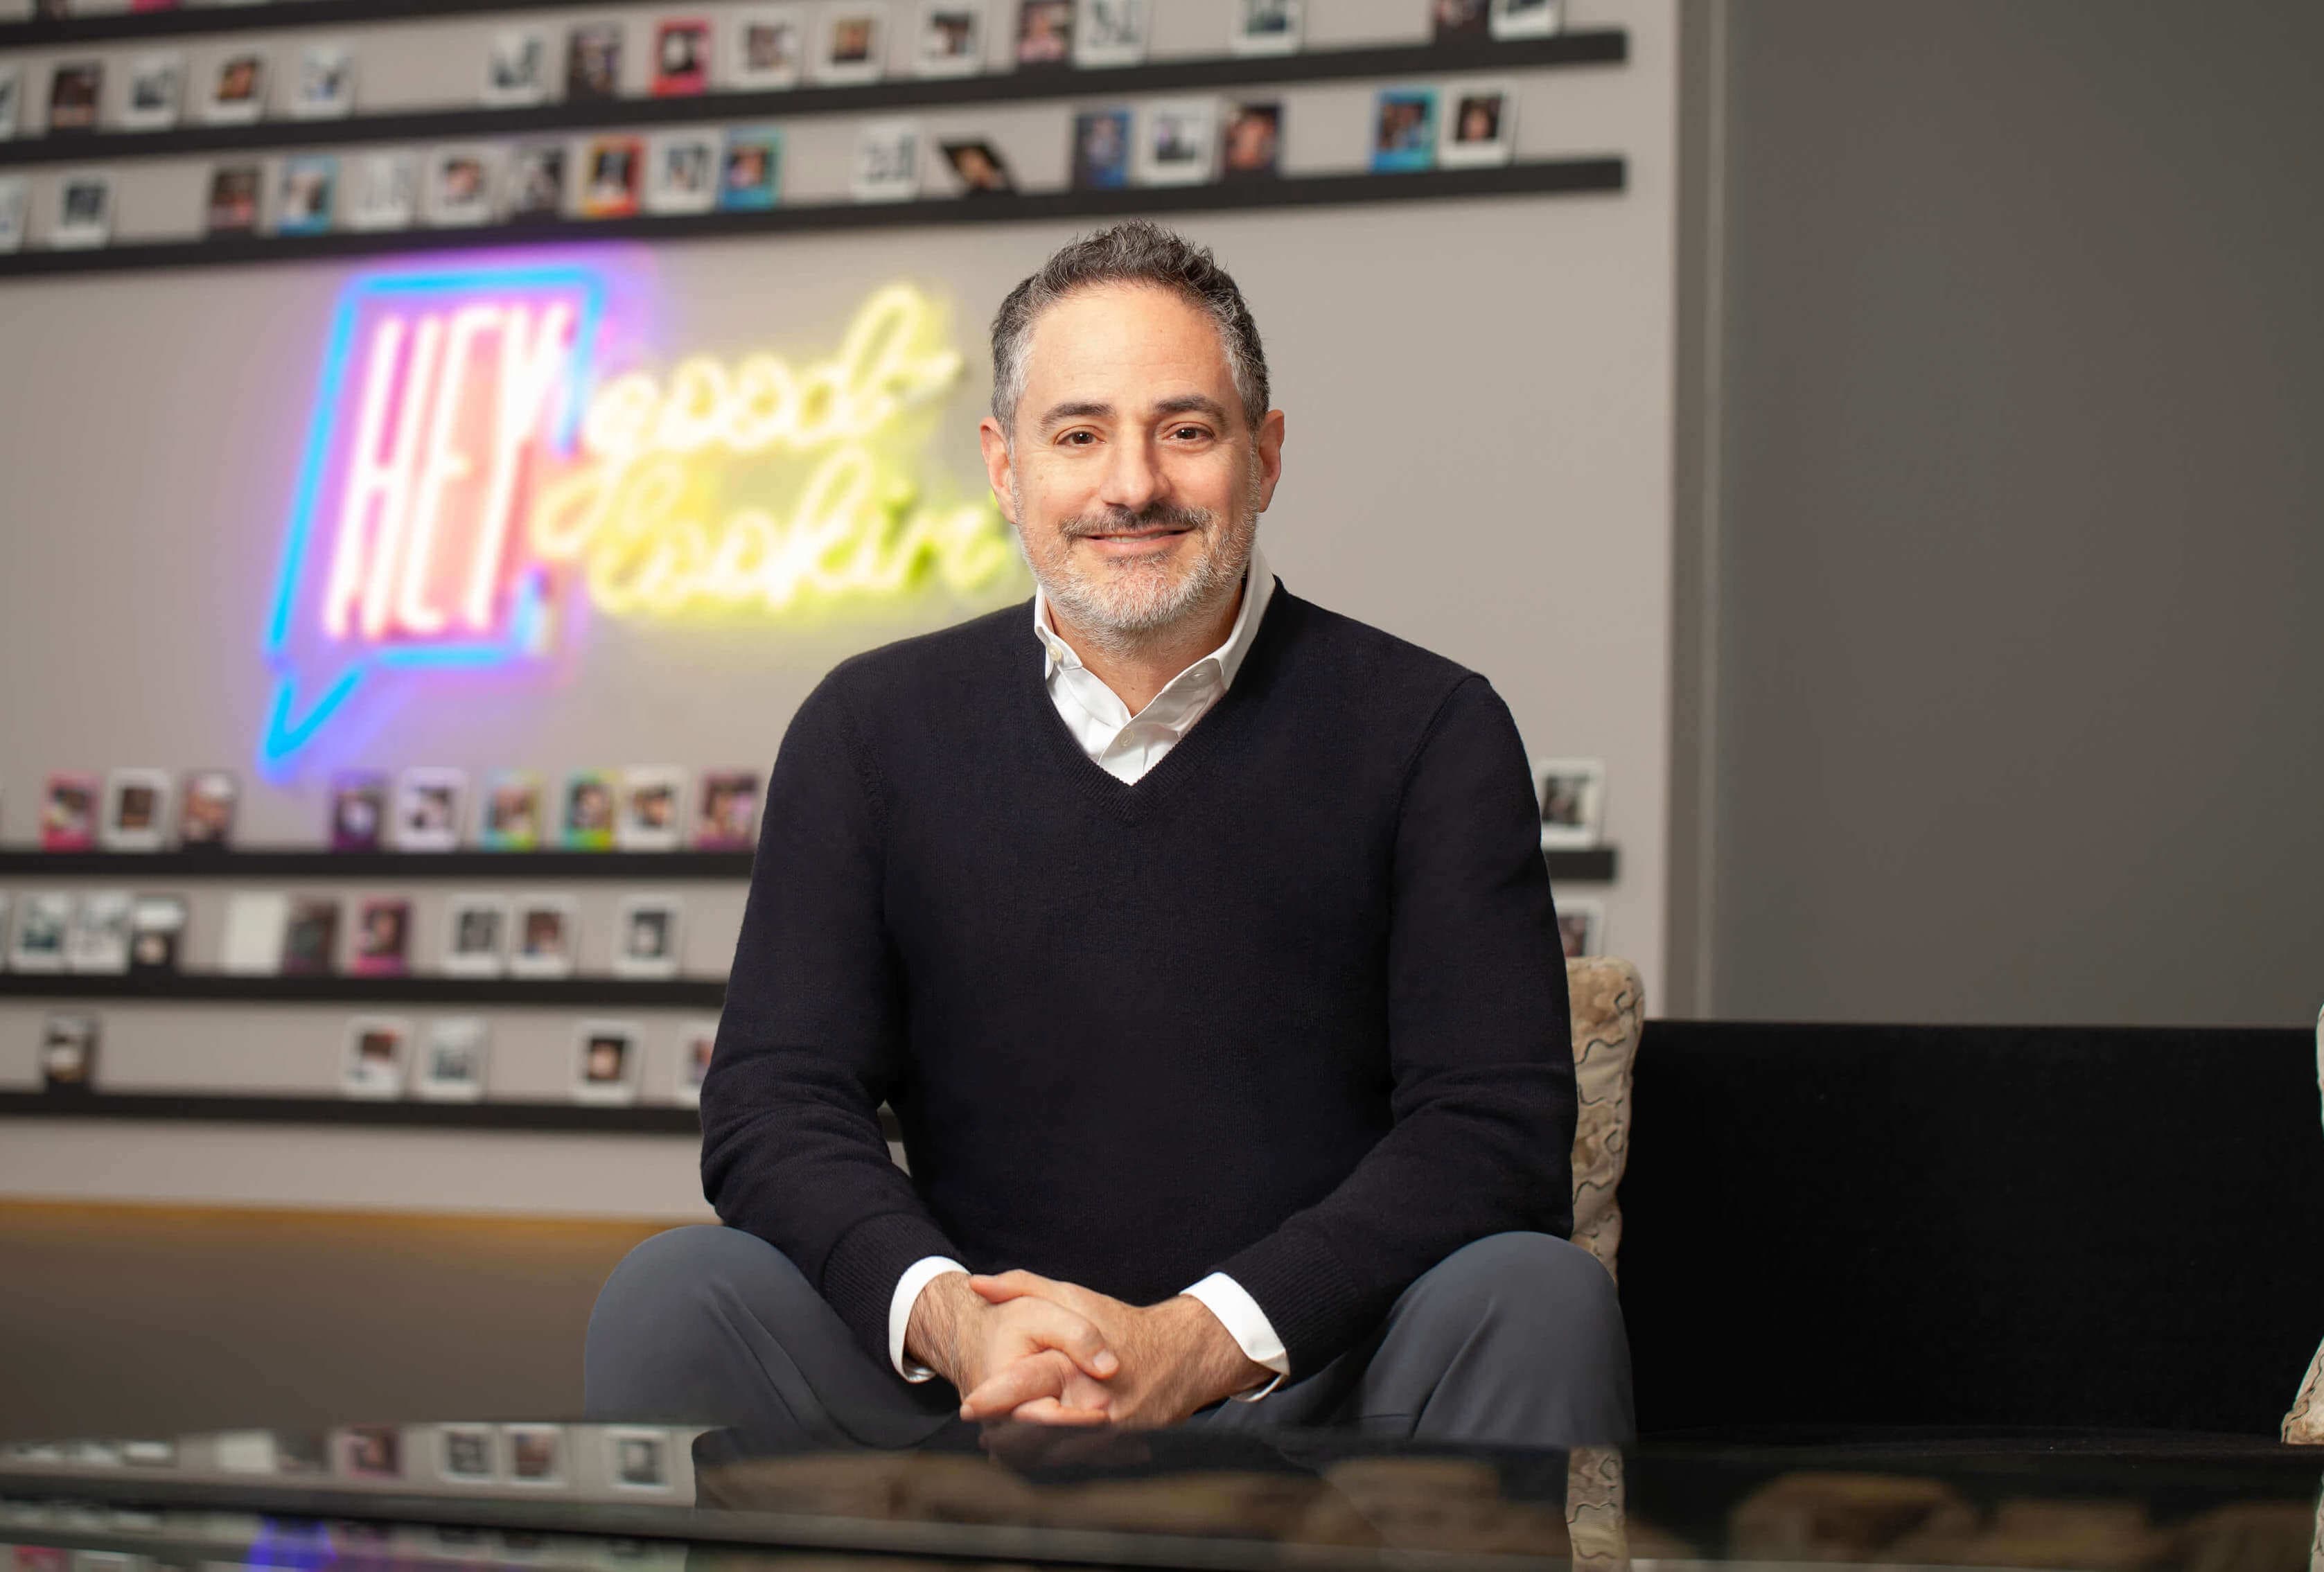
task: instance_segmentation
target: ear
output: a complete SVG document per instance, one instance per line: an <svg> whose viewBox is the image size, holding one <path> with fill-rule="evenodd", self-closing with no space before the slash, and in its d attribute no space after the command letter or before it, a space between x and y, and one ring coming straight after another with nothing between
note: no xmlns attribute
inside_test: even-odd
<svg viewBox="0 0 2324 1572"><path fill-rule="evenodd" d="M1261 473L1261 485L1258 511L1264 513L1269 505L1281 473L1283 444L1285 437L1285 415L1281 409L1269 410L1255 431L1254 450Z"/></svg>
<svg viewBox="0 0 2324 1572"><path fill-rule="evenodd" d="M1013 527L1018 523L1013 513L1010 483L1013 473L1013 460L1010 452L1007 436L998 420L988 415L979 424L980 445L992 492L1002 515Z"/></svg>

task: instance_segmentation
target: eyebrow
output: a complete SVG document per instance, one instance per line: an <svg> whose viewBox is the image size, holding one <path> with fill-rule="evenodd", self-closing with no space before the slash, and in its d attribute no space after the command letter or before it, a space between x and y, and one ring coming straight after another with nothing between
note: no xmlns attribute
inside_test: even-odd
<svg viewBox="0 0 2324 1572"><path fill-rule="evenodd" d="M1188 393L1160 400L1151 406L1151 414L1157 418L1192 413L1203 414L1224 425L1228 419L1228 411L1217 400L1199 393ZM1037 429L1046 432L1069 420L1080 418L1113 418L1117 413L1113 405L1103 401L1076 400L1056 404L1042 416Z"/></svg>

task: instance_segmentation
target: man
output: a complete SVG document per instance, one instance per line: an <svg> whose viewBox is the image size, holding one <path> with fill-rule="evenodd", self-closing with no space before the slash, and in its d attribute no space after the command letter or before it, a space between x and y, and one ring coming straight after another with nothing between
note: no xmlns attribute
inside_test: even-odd
<svg viewBox="0 0 2324 1572"><path fill-rule="evenodd" d="M1236 1428L1332 1426L1430 1439L1552 1445L1621 1442L1630 1431L1627 1345L1608 1274L1567 1239L1575 1103L1563 959L1525 755L1508 709L1479 675L1298 599L1267 570L1254 535L1281 474L1284 432L1251 314L1209 253L1137 221L1069 244L1008 298L995 320L993 406L980 432L991 479L1038 584L1032 602L845 661L800 706L777 758L725 1010L702 1096L705 1189L725 1225L661 1234L617 1268L594 1313L586 1361L590 1414L731 1422L779 1447L913 1446L951 1420ZM900 1124L910 1174L891 1163L876 1114L885 1100ZM1415 520L1413 549L1430 549L1449 520Z"/></svg>

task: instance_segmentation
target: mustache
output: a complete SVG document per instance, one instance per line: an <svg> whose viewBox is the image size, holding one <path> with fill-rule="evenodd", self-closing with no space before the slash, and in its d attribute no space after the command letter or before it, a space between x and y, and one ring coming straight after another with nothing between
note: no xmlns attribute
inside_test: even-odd
<svg viewBox="0 0 2324 1572"><path fill-rule="evenodd" d="M1163 529L1205 529L1213 524L1216 515L1209 510L1157 502L1138 510L1114 510L1102 515L1081 515L1066 520L1060 526L1060 533L1070 538Z"/></svg>

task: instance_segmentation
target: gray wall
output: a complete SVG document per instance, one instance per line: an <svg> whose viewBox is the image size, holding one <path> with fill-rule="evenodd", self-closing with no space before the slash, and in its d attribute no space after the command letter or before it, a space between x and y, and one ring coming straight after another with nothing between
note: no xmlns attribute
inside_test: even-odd
<svg viewBox="0 0 2324 1572"><path fill-rule="evenodd" d="M1939 7L1827 0L1751 0L1727 9L1725 142L1724 338L1709 348L1724 422L1682 439L1682 457L1712 477L1711 648L1683 657L1681 715L1707 690L1711 701L1681 746L1708 749L1708 818L1677 837L1689 858L1706 848L1712 900L1681 969L1708 983L1690 1002L1700 1013L1758 1018L2299 1023L2324 999L2324 629L2316 611L2324 577L2324 203L2319 200L2324 9L2260 0L2197 6L2161 0L1971 0ZM1684 14L1697 43L1722 19L1694 5Z"/></svg>

